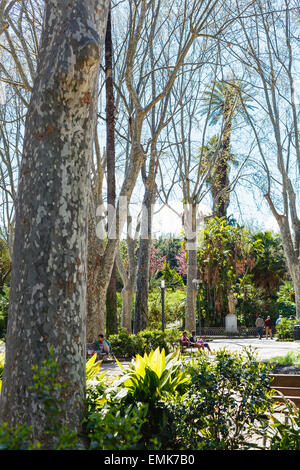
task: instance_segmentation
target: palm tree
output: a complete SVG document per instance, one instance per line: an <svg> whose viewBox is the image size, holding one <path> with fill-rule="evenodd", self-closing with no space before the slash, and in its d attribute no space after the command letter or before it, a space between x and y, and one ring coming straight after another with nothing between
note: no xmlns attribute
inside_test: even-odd
<svg viewBox="0 0 300 470"><path fill-rule="evenodd" d="M283 250L281 239L279 235L274 234L270 231L258 232L253 235L254 240L262 240L262 247L259 252L256 263L252 271L254 285L258 288L263 288L267 296L269 297L273 295L278 291L279 287L287 277L288 272Z"/></svg>
<svg viewBox="0 0 300 470"><path fill-rule="evenodd" d="M221 119L223 120L221 137L219 143L214 136L209 143L208 151L212 152L210 148L215 147L217 154L210 183L213 200L213 212L218 218L226 217L227 209L229 204L230 198L229 167L228 163L232 155L230 151L233 122L237 115L244 115L244 108L249 98L245 88L243 88L239 80L233 78L226 81L217 82L205 92L203 100L205 104L202 115L209 114L209 123L213 125L217 124ZM247 104L250 109L252 107Z"/></svg>

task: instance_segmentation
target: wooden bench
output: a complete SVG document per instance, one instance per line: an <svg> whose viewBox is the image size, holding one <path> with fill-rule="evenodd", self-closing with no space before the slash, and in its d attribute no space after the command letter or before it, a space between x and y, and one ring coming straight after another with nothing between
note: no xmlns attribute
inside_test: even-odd
<svg viewBox="0 0 300 470"><path fill-rule="evenodd" d="M271 374L272 379L271 384L271 388L281 393L283 395L277 394L272 397L275 401L280 403L284 403L284 399L283 396L291 401L298 407L300 407L300 375L284 374Z"/></svg>
<svg viewBox="0 0 300 470"><path fill-rule="evenodd" d="M189 345L183 344L181 340L179 340L181 354L182 353L185 351L190 353L191 356L194 352L197 352L197 348L193 347L192 347Z"/></svg>
<svg viewBox="0 0 300 470"><path fill-rule="evenodd" d="M190 353L191 356L194 353L196 353L200 350L197 347L183 344L181 341L182 340L179 340L180 346L180 350L183 354L184 349L185 350ZM204 342L208 342L206 338L205 337ZM197 335L197 340L200 339ZM203 353L205 350L205 348L203 348Z"/></svg>

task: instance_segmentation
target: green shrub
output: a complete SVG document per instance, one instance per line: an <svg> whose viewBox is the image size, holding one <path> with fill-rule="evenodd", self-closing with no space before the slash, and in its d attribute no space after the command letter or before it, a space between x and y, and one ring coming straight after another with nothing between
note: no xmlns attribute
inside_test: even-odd
<svg viewBox="0 0 300 470"><path fill-rule="evenodd" d="M257 362L251 350L246 351L246 355L228 352L220 349L216 354L215 359L212 363L201 357L197 362L191 361L188 371L191 375L191 385L186 394L182 396L178 395L169 402L169 409L173 416L173 424L177 448L192 449L232 450L237 449L245 449L249 446L254 447L249 442L264 421L263 415L267 411L271 411L273 406L270 396L270 374L267 366Z"/></svg>
<svg viewBox="0 0 300 470"><path fill-rule="evenodd" d="M165 299L164 306L165 320L165 324L168 325L175 323L181 323L184 316L185 310L185 299L186 295L185 290L177 290L175 291L170 288L165 289ZM157 329L161 327L162 321L162 313L161 294L161 290L156 288L149 292L148 305L148 321L149 329Z"/></svg>
<svg viewBox="0 0 300 470"><path fill-rule="evenodd" d="M33 366L33 384L30 388L35 392L36 399L43 404L44 411L44 415L46 419L45 435L48 436L55 450L69 449L76 448L78 436L74 432L70 431L64 423L65 407L65 396L67 388L70 384L61 383L59 379L60 373L60 369L52 348L51 347L49 358L43 361L40 367L37 365Z"/></svg>
<svg viewBox="0 0 300 470"><path fill-rule="evenodd" d="M147 329L142 331L137 334L129 334L126 329L120 328L118 334L108 336L112 345L112 349L116 357L130 359L134 357L138 354L143 355L145 351L148 353L152 350L154 350L158 347L165 350L166 354L168 354L173 346L179 343L179 339L181 335L180 331L176 329L165 330L164 332L161 330L153 330Z"/></svg>
<svg viewBox="0 0 300 470"><path fill-rule="evenodd" d="M86 429L90 441L89 450L136 450L140 449L140 444L142 436L141 427L145 420L146 410L146 405L128 406L123 408L119 405L109 406L106 404L100 411L89 415L88 421Z"/></svg>
<svg viewBox="0 0 300 470"><path fill-rule="evenodd" d="M276 326L276 335L279 340L284 341L293 341L293 329L294 325L299 321L295 320L289 320L285 318L283 318L280 323L279 322Z"/></svg>
<svg viewBox="0 0 300 470"><path fill-rule="evenodd" d="M24 425L17 425L16 428L9 427L7 423L3 422L5 423L0 424L0 450L31 450L40 448L40 444L38 442L35 446L31 440L31 433L32 427Z"/></svg>
<svg viewBox="0 0 300 470"><path fill-rule="evenodd" d="M113 406L116 403L123 403L123 406L134 405L141 403L146 407L142 409L146 412L144 423L140 426L142 435L140 444L142 448L148 449L159 448L167 448L170 438L173 434L167 404L170 396L174 394L180 394L185 393L189 385L189 375L182 371L182 363L178 352L166 355L164 350L158 348L154 351L152 350L149 354L145 353L143 357L137 354L135 363L125 367L119 366L124 370L120 376L104 394Z"/></svg>
<svg viewBox="0 0 300 470"><path fill-rule="evenodd" d="M157 348L164 349L168 355L169 351L169 346L166 339L166 333L161 330L151 330L147 329L138 333L138 337L142 338L143 341L145 345L144 351L149 354L151 350L156 350Z"/></svg>
<svg viewBox="0 0 300 470"><path fill-rule="evenodd" d="M116 357L121 358L131 359L133 357L137 354L143 354L146 346L144 338L141 335L129 334L125 328L120 328L118 334L110 335L109 340L112 346L112 349Z"/></svg>
<svg viewBox="0 0 300 470"><path fill-rule="evenodd" d="M300 408L296 406L293 402L283 398L288 412L287 412L285 421L273 415L270 418L271 420L266 427L262 429L260 434L265 438L266 442L264 449L269 450L300 450Z"/></svg>
<svg viewBox="0 0 300 470"><path fill-rule="evenodd" d="M166 355L163 348L161 352L158 347L155 351L151 350L149 354L145 353L143 357L139 355L136 356L135 363L124 368L119 364L123 370L119 382L123 384L128 391L128 398L130 402L141 402L153 404L166 395L172 394L176 391L184 392L189 379L187 374L181 371L182 365L180 360L179 351Z"/></svg>
<svg viewBox="0 0 300 470"><path fill-rule="evenodd" d="M60 370L59 365L55 358L52 347L48 359L43 361L40 367L37 365L33 366L33 385L28 387L35 392L34 397L37 401L43 404L43 410L46 422L45 433L46 439L50 442L54 450L71 449L78 448L78 438L77 434L69 430L63 422L63 417L65 413L65 394L69 384L61 384L59 380ZM32 427L18 424L14 429L9 427L6 422L1 424L0 431L0 448L13 449L32 449L41 448L41 443L32 441L31 433Z"/></svg>

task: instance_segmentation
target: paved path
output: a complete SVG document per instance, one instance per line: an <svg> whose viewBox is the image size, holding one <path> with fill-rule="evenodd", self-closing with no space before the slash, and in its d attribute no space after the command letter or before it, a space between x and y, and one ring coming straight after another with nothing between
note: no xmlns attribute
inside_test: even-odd
<svg viewBox="0 0 300 470"><path fill-rule="evenodd" d="M216 351L224 348L231 351L242 352L245 347L251 347L256 351L258 360L267 360L274 357L281 356L285 356L288 352L297 351L300 353L300 341L288 342L282 342L263 338L262 340L254 338L246 338L248 339L240 338L226 339L220 338L222 339L214 339L210 342L210 346L213 351ZM101 367L101 371L108 370L107 375L117 375L120 371L119 366L114 362L104 362ZM0 353L4 351L4 343L0 343Z"/></svg>
<svg viewBox="0 0 300 470"><path fill-rule="evenodd" d="M232 351L242 352L244 347L252 347L256 351L258 359L263 360L267 360L274 357L280 356L284 356L292 351L298 351L300 354L300 342L292 341L294 342L285 342L273 340L268 339L268 341L264 338L260 340L255 338L237 338L235 339L214 339L210 344L212 350L216 350L220 349L225 348Z"/></svg>
<svg viewBox="0 0 300 470"><path fill-rule="evenodd" d="M256 352L258 360L267 360L279 356L284 356L292 351L298 351L300 354L300 342L280 342L275 340L265 339L260 340L255 338L249 338L245 339L243 338L227 339L214 339L209 343L213 352L224 348L231 351L242 352L245 347L251 347ZM101 367L101 371L107 370L107 375L116 376L120 371L119 366L114 362L104 362ZM126 365L126 363L122 363L122 365Z"/></svg>

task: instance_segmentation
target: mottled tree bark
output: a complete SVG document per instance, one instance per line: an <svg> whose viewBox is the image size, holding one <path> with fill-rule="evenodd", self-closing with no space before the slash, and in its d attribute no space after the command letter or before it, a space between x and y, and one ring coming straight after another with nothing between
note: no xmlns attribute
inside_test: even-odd
<svg viewBox="0 0 300 470"><path fill-rule="evenodd" d="M99 141L97 133L97 129L95 129L95 160L92 160L92 169L93 177L91 181L92 184L89 205L88 241L87 287L87 301L86 324L86 336L87 342L93 342L100 333L105 333L105 323L106 305L99 301L102 296L100 289L99 274L101 270L100 266L105 247L104 237L97 237L97 208L102 207L103 201L103 197L102 193L104 176L106 163L106 154L101 155Z"/></svg>
<svg viewBox="0 0 300 470"><path fill-rule="evenodd" d="M145 229L143 229L143 220L142 225L138 256L138 261L136 285L136 293L134 319L134 333L141 331L147 327L148 319L148 306L149 284L149 277L150 255L152 244L152 205L154 204L156 193L156 187L153 183L153 187L149 188L146 187L143 202L143 209L145 212L143 215L145 225Z"/></svg>
<svg viewBox="0 0 300 470"><path fill-rule="evenodd" d="M134 252L135 250L136 240L127 240L128 252L128 273L126 272L121 256L119 252L117 252L116 259L117 266L123 283L122 296L122 307L121 326L126 329L128 333L132 333L132 317L133 297L135 290L137 263Z"/></svg>
<svg viewBox="0 0 300 470"><path fill-rule="evenodd" d="M196 310L197 284L193 280L197 278L197 260L196 237L196 211L197 207L196 204L189 204L189 214L187 214L188 220L185 220L185 232L187 255L187 275L186 298L185 325L186 329L191 332L196 330L196 315L195 317Z"/></svg>
<svg viewBox="0 0 300 470"><path fill-rule="evenodd" d="M294 287L295 293L296 313L296 317L300 319L300 259L299 255L300 249L300 222L296 214L292 214L294 215L293 225L294 233L292 233L289 220L288 215L279 214L276 209L271 199L270 194L265 194L265 197L274 216L279 226L285 256ZM289 188L290 205L293 207L293 194L291 188Z"/></svg>
<svg viewBox="0 0 300 470"><path fill-rule="evenodd" d="M30 388L33 383L32 366L47 359L51 345L60 368L60 381L68 385L64 421L74 432L80 429L84 408L85 384L85 332L86 296L87 224L87 197L89 160L92 151L99 62L103 47L106 26L108 1L101 0L91 3L76 0L60 1L48 0L45 4L44 19L36 77L26 120L26 129L16 211L16 223L13 255L10 306L8 320L6 356L0 405L1 419L10 425L23 424L32 425L33 438L41 440L45 449L52 445L44 431L47 424L43 411L43 407Z"/></svg>
<svg viewBox="0 0 300 470"><path fill-rule="evenodd" d="M122 296L122 309L121 326L126 329L128 333L132 333L132 316L133 298L135 289L137 270L137 261L135 253L137 242L137 238L140 228L140 222L138 221L134 236L132 237L131 227L132 217L128 214L127 223L127 241L128 263L128 272L126 269L121 256L120 251L117 252L116 257L116 263L123 283Z"/></svg>
<svg viewBox="0 0 300 470"><path fill-rule="evenodd" d="M88 242L87 282L87 310L86 333L86 342L91 343L97 339L99 333L105 334L105 311L106 313L105 296L103 302L103 297L99 280L99 274L101 270L101 260L103 255L104 247L103 240L99 239L96 234L96 222L95 215L91 207L89 211Z"/></svg>

